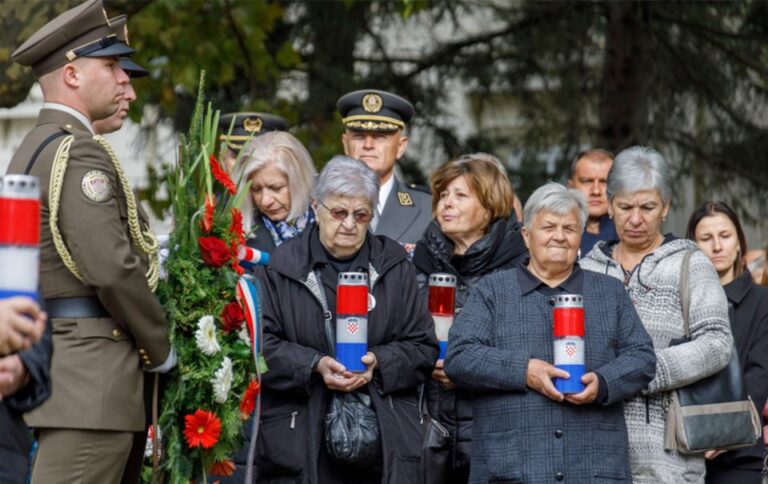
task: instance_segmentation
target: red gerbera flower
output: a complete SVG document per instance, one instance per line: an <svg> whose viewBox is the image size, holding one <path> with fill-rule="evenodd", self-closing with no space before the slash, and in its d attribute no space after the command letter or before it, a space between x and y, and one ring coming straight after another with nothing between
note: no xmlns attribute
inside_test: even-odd
<svg viewBox="0 0 768 484"><path fill-rule="evenodd" d="M209 159L211 167L212 174L217 181L224 186L229 193L233 195L237 193L237 190L235 185L227 173L223 169L218 161L212 153Z"/></svg>
<svg viewBox="0 0 768 484"><path fill-rule="evenodd" d="M200 222L201 228L205 233L209 233L213 226L213 222L214 212L216 204L215 198L211 195L206 195L205 202L205 208L203 217Z"/></svg>
<svg viewBox="0 0 768 484"><path fill-rule="evenodd" d="M234 241L236 241L238 245L245 245L245 239L243 231L242 220L242 214L239 209L235 208L231 208L232 221L229 228L229 232L234 236Z"/></svg>
<svg viewBox="0 0 768 484"><path fill-rule="evenodd" d="M221 431L221 421L214 413L197 409L194 414L189 414L184 417L185 421L184 435L187 443L190 448L200 447L208 449L214 446L218 441Z"/></svg>
<svg viewBox="0 0 768 484"><path fill-rule="evenodd" d="M255 409L256 397L260 391L260 383L256 380L252 380L243 395L240 405L241 415L243 419L248 419Z"/></svg>
<svg viewBox="0 0 768 484"><path fill-rule="evenodd" d="M212 463L209 469L209 474L214 475L226 477L233 475L236 467L232 460L227 459L222 461L216 461Z"/></svg>

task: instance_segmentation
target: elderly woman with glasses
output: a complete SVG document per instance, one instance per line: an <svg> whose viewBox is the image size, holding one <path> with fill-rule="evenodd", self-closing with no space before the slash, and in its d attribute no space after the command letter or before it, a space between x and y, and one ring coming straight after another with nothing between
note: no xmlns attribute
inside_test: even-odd
<svg viewBox="0 0 768 484"><path fill-rule="evenodd" d="M343 483L419 482L419 461L421 436L417 389L429 376L439 352L431 318L417 286L415 271L401 246L386 237L372 235L368 229L379 188L377 175L360 161L337 155L323 168L312 193L312 206L316 214L316 225L273 251L270 267L256 270L263 289L264 354L269 371L264 374L261 424L256 455L259 482ZM333 395L355 392L369 397L379 428L381 452L377 462L363 467L334 460L325 443L324 422ZM333 334L336 328L337 284L339 273L362 272L368 275L367 351L361 359L363 371L350 371L336 358L326 336L324 315L330 319Z"/></svg>
<svg viewBox="0 0 768 484"><path fill-rule="evenodd" d="M651 341L621 284L610 277L580 269L576 259L587 216L586 201L580 192L551 183L536 190L525 204L523 236L530 255L512 269L488 274L476 284L450 331L445 366L446 375L458 386L471 394L473 417L470 482L631 482L627 430L624 423L623 402L645 387L653 376L655 360ZM573 374L555 366L552 298L579 295L583 297L584 339L564 342L563 354L576 358L572 350L584 349L581 371L576 364L567 366ZM569 379L578 387L571 393L560 392L555 385L554 378Z"/></svg>
<svg viewBox="0 0 768 484"><path fill-rule="evenodd" d="M617 154L608 176L609 215L613 218L619 241L600 241L580 262L583 268L610 276L623 283L645 327L652 339L658 363L654 377L642 394L625 403L624 413L629 432L633 482L653 484L691 482L704 482L705 458L700 454L686 454L668 449L665 440L667 405L674 390L716 373L728 364L733 341L729 325L727 300L714 267L693 241L662 234L662 224L670 208L671 194L669 169L666 161L660 153L648 147L631 147ZM670 346L671 340L683 337L684 323L681 299L681 273L684 257L691 252L688 270L690 302L690 341Z"/></svg>

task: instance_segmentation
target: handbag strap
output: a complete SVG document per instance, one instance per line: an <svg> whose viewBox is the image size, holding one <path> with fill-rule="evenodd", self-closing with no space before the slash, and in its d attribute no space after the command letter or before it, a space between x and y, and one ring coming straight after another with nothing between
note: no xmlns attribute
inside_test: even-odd
<svg viewBox="0 0 768 484"><path fill-rule="evenodd" d="M690 336L689 322L690 300L689 271L689 262L694 250L688 250L684 255L680 271L680 294L683 317L683 321L684 337L689 338Z"/></svg>
<svg viewBox="0 0 768 484"><path fill-rule="evenodd" d="M326 340L329 350L330 356L335 357L335 339L331 323L333 317L328 307L327 301L324 290L322 286L321 279L319 271L314 271L309 273L305 284L320 303L323 311L324 329Z"/></svg>

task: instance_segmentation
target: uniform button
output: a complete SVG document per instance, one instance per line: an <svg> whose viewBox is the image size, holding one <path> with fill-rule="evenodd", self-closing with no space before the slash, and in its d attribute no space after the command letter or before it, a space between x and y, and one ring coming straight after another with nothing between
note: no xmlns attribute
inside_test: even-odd
<svg viewBox="0 0 768 484"><path fill-rule="evenodd" d="M557 472L555 475L555 479L558 481L560 481L564 480L564 474L561 472Z"/></svg>
<svg viewBox="0 0 768 484"><path fill-rule="evenodd" d="M564 432L560 429L558 429L554 432L554 436L559 439L560 438L562 437L563 433Z"/></svg>
<svg viewBox="0 0 768 484"><path fill-rule="evenodd" d="M142 348L138 350L140 351L139 352L141 355L145 355L146 353L146 351Z"/></svg>
<svg viewBox="0 0 768 484"><path fill-rule="evenodd" d="M118 329L114 329L112 332L113 337L118 338L120 335L120 331Z"/></svg>

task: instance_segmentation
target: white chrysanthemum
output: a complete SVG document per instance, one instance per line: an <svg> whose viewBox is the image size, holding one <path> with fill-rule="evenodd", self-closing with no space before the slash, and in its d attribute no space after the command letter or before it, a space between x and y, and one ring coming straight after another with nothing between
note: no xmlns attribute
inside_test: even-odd
<svg viewBox="0 0 768 484"><path fill-rule="evenodd" d="M232 365L232 360L228 357L224 357L221 367L215 372L214 377L211 381L213 386L214 400L218 403L222 404L226 402L232 385L233 376Z"/></svg>
<svg viewBox="0 0 768 484"><path fill-rule="evenodd" d="M238 333L238 336L250 349L251 345L251 339L248 330L245 325L243 325Z"/></svg>
<svg viewBox="0 0 768 484"><path fill-rule="evenodd" d="M198 349L206 355L211 356L219 352L220 348L216 335L216 329L214 320L212 316L207 315L200 318L198 322L198 328L195 333L195 339Z"/></svg>

